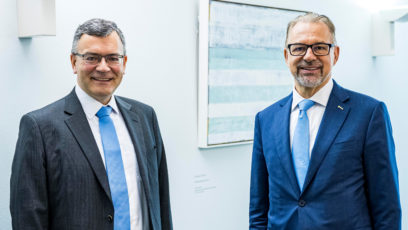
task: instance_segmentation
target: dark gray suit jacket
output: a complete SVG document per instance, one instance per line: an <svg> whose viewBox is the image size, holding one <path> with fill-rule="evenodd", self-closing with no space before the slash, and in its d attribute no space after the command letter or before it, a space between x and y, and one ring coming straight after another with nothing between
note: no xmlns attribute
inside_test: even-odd
<svg viewBox="0 0 408 230"><path fill-rule="evenodd" d="M18 140L12 167L10 197L10 208L12 219L13 230L37 229L64 230L113 230L114 210L105 168L96 143L85 114L74 90L69 95L43 108L24 115L21 120ZM151 107L131 99L120 97L115 97L119 108L122 114L134 145L139 169L145 191L150 221L150 229L155 230L167 230L172 228L167 167L165 153L155 113Z"/></svg>

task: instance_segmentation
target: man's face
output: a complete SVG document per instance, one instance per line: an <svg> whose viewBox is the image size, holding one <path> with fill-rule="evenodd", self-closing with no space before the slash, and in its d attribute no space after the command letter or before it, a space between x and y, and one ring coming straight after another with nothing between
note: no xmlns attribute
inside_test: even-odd
<svg viewBox="0 0 408 230"><path fill-rule="evenodd" d="M286 46L284 53L286 63L295 79L295 86L299 93L299 91L310 89L314 92L316 92L327 83L331 76L331 71L338 59L339 51L339 47L336 46L331 48L329 55L323 56L318 56L314 55L311 48L308 48L304 56L292 56ZM287 44L300 43L310 45L317 43L333 43L331 34L327 25L321 22L313 23L303 22L299 22L289 31Z"/></svg>
<svg viewBox="0 0 408 230"><path fill-rule="evenodd" d="M82 57L71 54L71 62L74 73L77 74L77 81L79 86L89 95L103 104L107 104L109 101L112 95L121 82L125 70L127 59L126 55L122 62L118 65L108 65L104 57L99 63L94 65L88 64L85 61ZM123 55L123 47L120 38L116 32L113 32L106 37L99 37L83 34L78 42L77 51L80 54L97 54L103 56L113 54Z"/></svg>

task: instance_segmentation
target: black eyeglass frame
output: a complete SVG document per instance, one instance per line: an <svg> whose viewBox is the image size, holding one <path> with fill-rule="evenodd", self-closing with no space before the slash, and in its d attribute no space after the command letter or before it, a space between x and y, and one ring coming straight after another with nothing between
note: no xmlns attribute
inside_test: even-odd
<svg viewBox="0 0 408 230"><path fill-rule="evenodd" d="M93 55L98 57L98 62L94 64L99 64L102 60L102 58L104 58L107 64L108 63L109 63L106 58L106 57L110 57L114 56L119 57L117 58L124 60L122 59L126 56L125 55L113 54L103 55L105 56L93 53L87 53L83 54L77 53L72 53L73 55L78 56L82 58L83 58L88 55ZM122 64L122 61L121 61L117 64ZM85 58L84 61L86 62Z"/></svg>
<svg viewBox="0 0 408 230"><path fill-rule="evenodd" d="M316 43L309 45L301 43L297 43L289 44L287 46L288 49L290 54L293 56L302 56L306 55L308 49L311 48L312 51L315 56L326 56L330 54L330 49L335 46L334 44L330 43L325 43L319 42L321 43ZM305 52L303 54L297 55L292 54L290 47L294 45L302 45L306 46ZM314 45L328 45L329 47L327 54L316 54L313 48Z"/></svg>

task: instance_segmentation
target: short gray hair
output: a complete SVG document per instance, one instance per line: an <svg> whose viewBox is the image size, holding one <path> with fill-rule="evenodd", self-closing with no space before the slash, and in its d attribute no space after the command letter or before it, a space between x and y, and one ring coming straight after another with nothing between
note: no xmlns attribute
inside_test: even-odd
<svg viewBox="0 0 408 230"><path fill-rule="evenodd" d="M325 24L328 28L332 36L332 41L334 45L336 45L335 28L334 24L333 23L327 16L318 14L316 13L310 12L303 15L301 15L297 17L288 23L286 34L285 47L287 44L288 38L290 30L299 22L312 23L316 23L321 22Z"/></svg>
<svg viewBox="0 0 408 230"><path fill-rule="evenodd" d="M77 51L78 42L83 34L86 34L99 37L106 37L112 33L114 30L118 34L122 43L124 55L126 55L126 51L125 40L124 36L122 32L117 26L115 22L102 19L98 18L94 18L89 20L78 26L78 27L75 32L71 51L72 53L76 53Z"/></svg>

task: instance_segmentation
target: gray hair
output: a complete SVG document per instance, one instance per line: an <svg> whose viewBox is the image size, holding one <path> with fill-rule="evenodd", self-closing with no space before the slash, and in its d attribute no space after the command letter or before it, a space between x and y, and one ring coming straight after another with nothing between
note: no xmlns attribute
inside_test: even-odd
<svg viewBox="0 0 408 230"><path fill-rule="evenodd" d="M77 30L75 32L74 38L73 40L71 52L76 54L77 50L78 42L82 35L86 34L99 37L106 37L112 33L114 30L118 34L122 43L124 55L126 55L126 51L125 40L124 36L122 32L117 26L115 22L102 19L98 18L94 18L89 20L78 26Z"/></svg>
<svg viewBox="0 0 408 230"><path fill-rule="evenodd" d="M288 23L286 34L285 46L287 45L288 37L290 31L298 22L313 23L323 22L328 28L332 36L332 41L334 45L336 45L335 28L334 24L333 23L327 16L318 14L316 13L310 12L303 15L301 15L297 17Z"/></svg>

